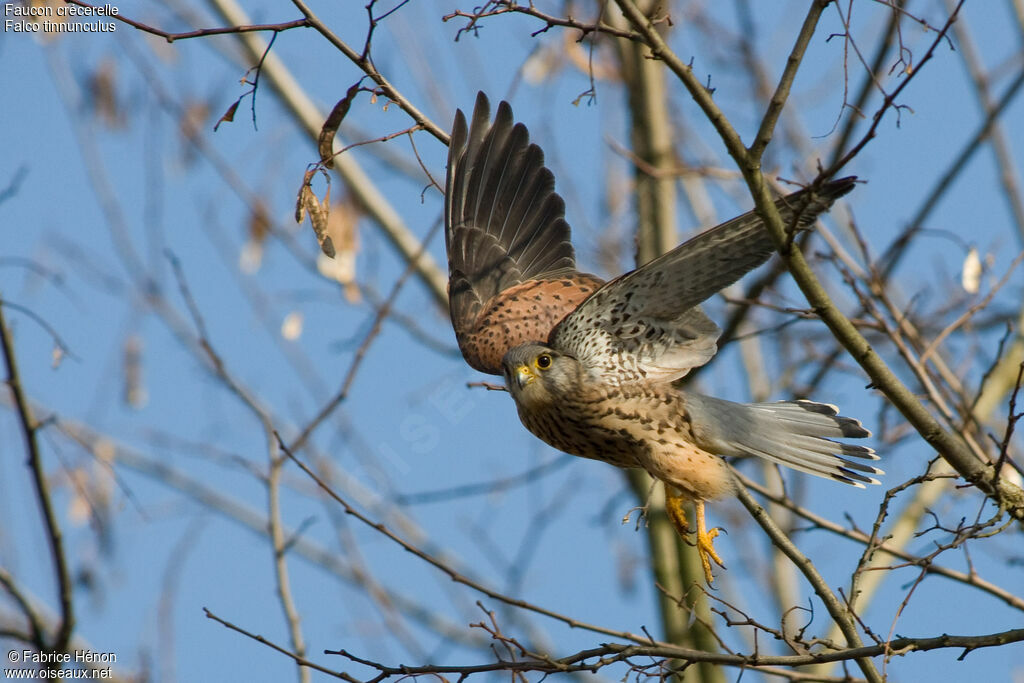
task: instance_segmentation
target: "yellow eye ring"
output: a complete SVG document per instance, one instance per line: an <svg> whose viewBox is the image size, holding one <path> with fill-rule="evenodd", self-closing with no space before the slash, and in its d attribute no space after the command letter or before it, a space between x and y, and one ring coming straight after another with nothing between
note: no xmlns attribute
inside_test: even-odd
<svg viewBox="0 0 1024 683"><path fill-rule="evenodd" d="M551 367L552 361L552 357L546 353L542 353L536 358L535 364L538 369L545 370Z"/></svg>

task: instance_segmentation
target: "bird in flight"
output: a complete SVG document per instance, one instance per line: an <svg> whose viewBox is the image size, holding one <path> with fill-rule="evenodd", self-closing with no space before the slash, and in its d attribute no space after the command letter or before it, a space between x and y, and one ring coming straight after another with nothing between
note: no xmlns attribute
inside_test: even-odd
<svg viewBox="0 0 1024 683"><path fill-rule="evenodd" d="M707 530L704 503L730 493L736 484L724 456L756 456L804 472L861 487L882 471L863 462L879 459L872 449L835 440L870 436L857 420L839 415L835 406L805 400L741 404L682 390L676 381L714 356L720 329L701 310L700 303L767 260L776 247L762 219L752 211L706 231L644 265L609 282L577 270L562 198L555 192L553 176L523 123L515 123L509 103L501 102L492 123L488 98L479 92L470 125L458 110L450 140L445 196L445 231L449 270L450 313L459 347L468 364L479 371L502 376L527 430L560 451L626 468L639 467L666 485L666 510L681 537L693 532L708 585L713 581L711 561L724 566L712 543L719 529ZM807 229L839 197L852 190L856 178L850 177L803 189L775 201L784 223L792 229ZM686 499L695 502L696 529L691 531L683 511Z"/></svg>

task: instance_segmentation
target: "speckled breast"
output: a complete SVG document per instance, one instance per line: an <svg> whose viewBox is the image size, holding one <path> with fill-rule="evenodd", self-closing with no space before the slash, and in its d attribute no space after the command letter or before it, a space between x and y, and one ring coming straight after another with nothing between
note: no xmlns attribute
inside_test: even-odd
<svg viewBox="0 0 1024 683"><path fill-rule="evenodd" d="M632 430L625 427L609 428L601 419L607 414L602 410L593 410L599 406L592 403L582 403L572 400L566 400L553 403L543 409L528 412L518 405L520 419L530 432L550 445L572 455L603 461L621 468L641 467L638 457L648 446L645 441L636 437Z"/></svg>

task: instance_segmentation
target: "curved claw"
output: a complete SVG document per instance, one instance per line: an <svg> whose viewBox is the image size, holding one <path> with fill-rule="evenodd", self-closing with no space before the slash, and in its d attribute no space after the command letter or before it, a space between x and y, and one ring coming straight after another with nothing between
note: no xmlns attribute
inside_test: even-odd
<svg viewBox="0 0 1024 683"><path fill-rule="evenodd" d="M711 562L712 559L719 567L726 568L713 546L713 539L719 535L720 529L717 527L707 531L704 530L702 521L698 521L696 544L708 585L710 586L713 580ZM702 504L698 502L698 519L704 516L701 513Z"/></svg>
<svg viewBox="0 0 1024 683"><path fill-rule="evenodd" d="M724 569L725 565L713 546L713 541L723 529L716 527L706 531L704 501L695 501L697 524L695 544L699 555L707 584L711 587L713 579L711 560ZM692 532L687 523L684 506L685 498L669 490L666 497L666 511L670 520L682 539L687 542L686 536Z"/></svg>

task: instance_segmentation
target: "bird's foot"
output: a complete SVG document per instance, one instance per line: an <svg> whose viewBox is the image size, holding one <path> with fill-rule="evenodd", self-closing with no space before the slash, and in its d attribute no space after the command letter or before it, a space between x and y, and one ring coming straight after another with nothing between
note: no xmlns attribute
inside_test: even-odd
<svg viewBox="0 0 1024 683"><path fill-rule="evenodd" d="M687 536L691 531L695 533L696 538L694 544L698 552L707 583L710 587L713 583L712 560L719 566L725 569L725 565L713 546L713 540L719 535L720 529L714 528L706 530L704 505L703 501L696 501L697 530L690 530L685 513L685 498L669 491L666 499L666 511L670 520L681 538L688 543Z"/></svg>
<svg viewBox="0 0 1024 683"><path fill-rule="evenodd" d="M720 529L716 527L706 531L702 529L698 529L696 536L696 546L701 560L707 583L710 587L713 581L711 561L712 559L719 567L726 568L713 546L713 539L719 535Z"/></svg>

